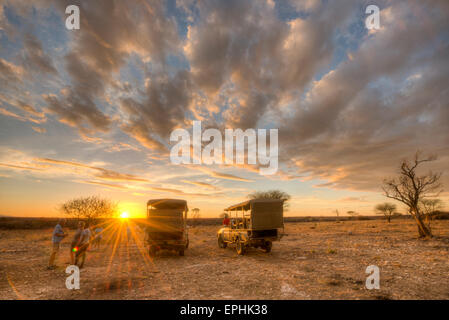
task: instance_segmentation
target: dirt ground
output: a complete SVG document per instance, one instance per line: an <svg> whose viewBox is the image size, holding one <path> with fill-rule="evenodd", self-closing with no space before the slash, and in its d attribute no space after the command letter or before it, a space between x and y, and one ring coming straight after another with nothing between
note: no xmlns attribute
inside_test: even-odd
<svg viewBox="0 0 449 320"><path fill-rule="evenodd" d="M219 226L199 226L190 228L190 246L183 258L172 252L162 252L150 260L142 243L144 233L136 231L137 238L127 245L125 240L119 238L114 253L114 242L89 252L85 266L81 271L80 290L68 290L65 285L66 277L65 268L70 264L69 253L69 238L64 240L58 260L58 269L46 270L51 244L51 229L0 231L0 299L7 299L449 299L449 220L433 222L433 230L437 238L430 240L419 240L413 220L394 220L389 224L384 221L366 221L287 223L284 231L288 234L279 242L274 243L272 252L268 254L256 249L250 249L245 256L238 256L234 248L218 249L215 233ZM370 265L377 265L380 269L380 290L365 289L366 268Z"/></svg>

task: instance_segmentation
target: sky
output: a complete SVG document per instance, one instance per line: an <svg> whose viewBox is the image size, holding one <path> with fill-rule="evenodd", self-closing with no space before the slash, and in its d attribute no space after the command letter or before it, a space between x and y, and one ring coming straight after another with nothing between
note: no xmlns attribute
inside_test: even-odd
<svg viewBox="0 0 449 320"><path fill-rule="evenodd" d="M223 1L177 0L78 1L52 0L0 0L0 216L59 216L58 206L65 201L82 196L97 195L118 202L120 209L135 217L144 215L146 201L155 198L179 198L187 200L190 208L199 208L202 217L217 217L226 206L246 200L249 193L273 189L285 191L293 197L286 216L320 216L351 211L372 215L375 204L386 201L381 189L383 179L394 176L401 159L412 157L417 150L439 157L424 170L441 171L443 184L448 188L449 133L449 2L445 0L364 1L298 0ZM203 128L279 129L279 169L275 175L261 175L256 164L173 165L170 160L170 133L177 128L191 129L193 120L201 121ZM67 30L65 7L74 4L80 7L80 30ZM367 30L365 9L370 3L380 7L380 28ZM440 197L448 204L449 193L444 191Z"/></svg>

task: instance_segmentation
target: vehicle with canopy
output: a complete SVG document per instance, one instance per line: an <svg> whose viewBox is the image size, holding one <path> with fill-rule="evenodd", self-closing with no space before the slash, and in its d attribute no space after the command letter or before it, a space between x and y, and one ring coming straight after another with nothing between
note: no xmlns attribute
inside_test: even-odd
<svg viewBox="0 0 449 320"><path fill-rule="evenodd" d="M226 208L225 211L229 216L231 222L229 226L225 226L220 229L217 234L219 248L226 248L228 244L235 244L238 255L243 255L248 247L262 248L266 252L270 252L272 247L272 242L280 240L283 234L279 229L284 229L283 210L283 204L284 200L276 199L252 199Z"/></svg>
<svg viewBox="0 0 449 320"><path fill-rule="evenodd" d="M149 248L149 254L153 255L159 250L174 250L178 252L180 256L184 256L184 250L188 248L189 241L186 222L188 210L187 202L185 200L173 199L155 199L147 201L147 221L145 233L145 241Z"/></svg>

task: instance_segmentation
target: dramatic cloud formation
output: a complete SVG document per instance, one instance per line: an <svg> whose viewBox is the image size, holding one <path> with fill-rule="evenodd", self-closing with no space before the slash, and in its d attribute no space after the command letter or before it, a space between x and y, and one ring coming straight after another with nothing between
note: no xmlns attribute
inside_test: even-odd
<svg viewBox="0 0 449 320"><path fill-rule="evenodd" d="M380 30L365 29L365 9L370 1L278 0L247 1L243 0L169 1L151 0L109 1L78 1L81 12L80 30L65 30L65 9L71 0L0 1L0 95L1 147L20 148L36 156L21 163L6 156L0 159L2 169L17 172L47 172L82 170L84 176L70 181L142 195L151 192L203 197L241 186L251 189L284 188L294 196L315 199L319 195L331 200L331 205L374 201L366 194L360 195L349 192L378 192L382 179L393 174L400 160L411 156L418 150L439 155L439 160L432 165L434 170L445 171L449 157L449 104L449 2L444 0L377 1L381 11ZM210 166L174 166L169 162L170 134L176 128L191 128L192 120L201 120L204 128L279 128L279 172L273 177L259 177L256 165ZM104 162L113 170L86 163ZM443 174L444 185L449 186L449 175ZM72 162L54 159L78 159Z"/></svg>
<svg viewBox="0 0 449 320"><path fill-rule="evenodd" d="M294 117L289 116L282 131L288 152L285 158L296 158L296 163L301 170L332 181L335 187L373 190L379 185L382 175L392 172L400 158L409 157L418 149L440 153L444 157L448 156L444 150L449 132L441 120L447 117L448 92L442 88L449 82L449 70L446 62L449 56L448 45L440 43L441 31L449 28L447 5L440 2L440 10L426 10L416 3L397 2L383 10L383 28L372 37L368 37L358 50L351 54L352 58L341 63L318 81L314 82L304 101L304 106L296 111ZM432 26L424 27L416 21L432 19ZM429 48L437 49L429 52Z"/></svg>

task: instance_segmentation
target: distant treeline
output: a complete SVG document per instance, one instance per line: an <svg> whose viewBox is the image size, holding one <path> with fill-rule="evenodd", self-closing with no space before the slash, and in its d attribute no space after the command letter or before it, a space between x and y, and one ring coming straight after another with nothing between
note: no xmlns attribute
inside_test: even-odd
<svg viewBox="0 0 449 320"><path fill-rule="evenodd" d="M53 228L59 220L58 218L40 218L18 217L0 217L0 230L31 229L38 229ZM285 217L284 219L285 223L300 222L323 222L342 221L365 220L379 220L384 219L384 217L378 216L363 216L347 217L321 216L305 216L303 217ZM220 226L222 222L222 218L196 218L194 219L188 219L188 225L193 226L214 226L212 225ZM77 219L67 219L66 228L72 229L76 229L77 223ZM449 212L441 212L433 219L438 220L449 220ZM134 222L144 228L144 218L140 219L130 219ZM403 215L393 218L395 219L411 219L410 215ZM97 223L106 222L99 220Z"/></svg>
<svg viewBox="0 0 449 320"><path fill-rule="evenodd" d="M374 216L363 216L363 215L351 217L351 216L346 217L326 216L312 216L290 217L284 217L284 223L305 222L328 222L345 221L349 221L378 220L382 220L386 218L378 215ZM199 218L195 219L189 219L189 225L207 226L212 225L221 225L222 219L220 218ZM449 212L441 212L433 219L438 220L449 220ZM409 215L400 215L393 218L394 219L410 219L413 218Z"/></svg>

